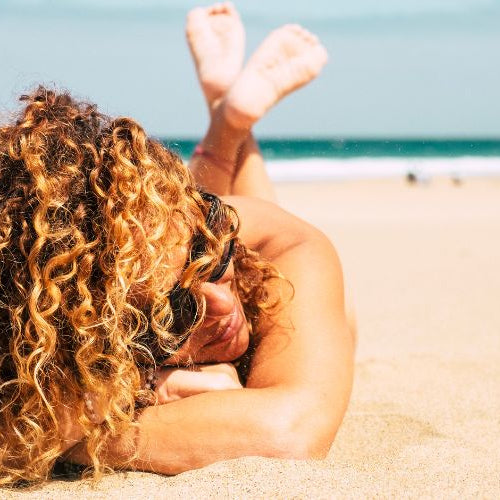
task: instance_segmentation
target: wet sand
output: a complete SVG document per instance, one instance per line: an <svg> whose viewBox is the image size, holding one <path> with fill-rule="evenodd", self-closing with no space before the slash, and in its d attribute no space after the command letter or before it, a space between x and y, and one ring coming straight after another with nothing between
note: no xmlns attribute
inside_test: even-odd
<svg viewBox="0 0 500 500"><path fill-rule="evenodd" d="M324 230L334 242L341 257L358 312L359 334L354 391L349 409L328 458L323 461L295 461L247 458L223 462L172 477L141 473L112 474L95 487L85 482L56 481L36 491L0 492L2 498L290 498L431 497L500 498L500 179L467 179L459 186L446 179L435 178L428 184L410 185L395 179L279 185L278 192L282 205Z"/></svg>

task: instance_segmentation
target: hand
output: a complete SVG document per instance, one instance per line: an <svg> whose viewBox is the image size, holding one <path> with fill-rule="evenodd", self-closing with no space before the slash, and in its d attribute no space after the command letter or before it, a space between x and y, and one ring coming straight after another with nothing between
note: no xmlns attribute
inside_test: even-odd
<svg viewBox="0 0 500 500"><path fill-rule="evenodd" d="M167 403L205 392L238 389L242 389L235 367L230 363L220 363L209 365L197 365L187 368L162 367L156 371L157 378L156 391L158 397L159 404Z"/></svg>

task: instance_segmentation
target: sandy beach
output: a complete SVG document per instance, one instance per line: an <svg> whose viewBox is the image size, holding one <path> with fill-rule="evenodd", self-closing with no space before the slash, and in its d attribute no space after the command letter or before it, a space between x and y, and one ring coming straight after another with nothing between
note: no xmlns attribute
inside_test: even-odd
<svg viewBox="0 0 500 500"><path fill-rule="evenodd" d="M2 498L105 498L352 498L373 497L420 498L500 498L500 179L466 179L458 186L446 178L433 178L430 183L410 185L401 179L283 184L278 185L279 199L286 208L321 228L330 236L340 255L357 310L359 329L354 391L349 409L327 460L307 462L250 458L227 461L172 477L130 472L110 475L95 487L85 482L55 481L36 491L0 491Z"/></svg>

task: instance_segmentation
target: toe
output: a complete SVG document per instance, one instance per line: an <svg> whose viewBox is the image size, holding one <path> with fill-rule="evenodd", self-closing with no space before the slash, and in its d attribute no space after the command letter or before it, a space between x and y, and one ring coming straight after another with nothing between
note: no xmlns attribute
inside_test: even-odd
<svg viewBox="0 0 500 500"><path fill-rule="evenodd" d="M225 8L224 9L224 4L219 2L214 5L214 9L216 14L219 14L223 12Z"/></svg>
<svg viewBox="0 0 500 500"><path fill-rule="evenodd" d="M321 60L321 64L323 65L326 64L329 58L328 52L324 46L320 44L319 43L316 49L318 51L319 59Z"/></svg>
<svg viewBox="0 0 500 500"><path fill-rule="evenodd" d="M290 25L290 27L291 31L302 38L308 40L311 35L312 34L300 25L296 24L292 24L294 25Z"/></svg>
<svg viewBox="0 0 500 500"><path fill-rule="evenodd" d="M305 40L311 43L318 43L319 41L317 36L305 29L302 29L301 35L303 38Z"/></svg>
<svg viewBox="0 0 500 500"><path fill-rule="evenodd" d="M206 8L207 10L208 15L212 15L217 14L218 10L218 8L219 4L217 3Z"/></svg>
<svg viewBox="0 0 500 500"><path fill-rule="evenodd" d="M300 25L296 24L289 25L289 31L293 33L295 36L300 37L300 39L312 45L316 45L320 43L318 37Z"/></svg>
<svg viewBox="0 0 500 500"><path fill-rule="evenodd" d="M225 2L224 5L226 12L231 15L237 15L237 12L235 7L232 2Z"/></svg>
<svg viewBox="0 0 500 500"><path fill-rule="evenodd" d="M193 9L187 14L186 23L189 28L190 23L191 24L195 24L200 20L205 18L207 13L206 9L199 7Z"/></svg>
<svg viewBox="0 0 500 500"><path fill-rule="evenodd" d="M305 30L301 25L297 24L288 24L284 26L289 30L298 34L302 34Z"/></svg>
<svg viewBox="0 0 500 500"><path fill-rule="evenodd" d="M328 61L329 56L327 50L320 44L316 45L318 46L313 47L311 51L308 52L310 56L307 56L307 60L313 69L314 67L314 73L318 74Z"/></svg>

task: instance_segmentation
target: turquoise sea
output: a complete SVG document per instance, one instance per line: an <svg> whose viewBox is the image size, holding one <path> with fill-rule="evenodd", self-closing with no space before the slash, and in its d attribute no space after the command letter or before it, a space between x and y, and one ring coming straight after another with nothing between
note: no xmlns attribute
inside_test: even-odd
<svg viewBox="0 0 500 500"><path fill-rule="evenodd" d="M500 140L491 139L455 140L431 139L415 139L411 140L391 139L380 140L372 139L347 139L278 138L258 140L263 154L266 160L308 158L355 158L359 157L442 158L454 158L467 156L484 157L500 157ZM167 146L176 150L184 157L189 157L198 141L193 139L186 139L178 140L165 138L161 141Z"/></svg>
<svg viewBox="0 0 500 500"><path fill-rule="evenodd" d="M323 180L360 179L407 176L411 174L424 182L435 176L449 176L455 179L478 176L500 177L500 140L492 139L457 139L453 140L435 139L414 139L410 140L392 139L380 140L355 139L267 138L259 141L272 180L285 182ZM168 147L176 151L185 159L189 158L198 140L165 138L161 141Z"/></svg>

